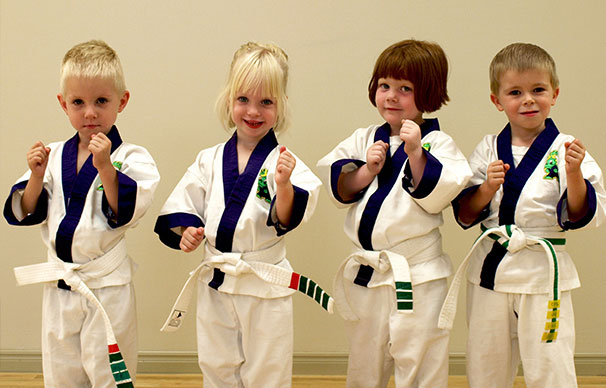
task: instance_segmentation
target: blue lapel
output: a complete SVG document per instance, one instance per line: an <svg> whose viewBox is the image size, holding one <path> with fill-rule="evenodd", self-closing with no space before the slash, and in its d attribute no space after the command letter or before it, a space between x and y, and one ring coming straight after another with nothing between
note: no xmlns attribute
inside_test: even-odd
<svg viewBox="0 0 606 388"><path fill-rule="evenodd" d="M222 252L232 252L233 237L238 220L244 208L246 201L255 181L264 162L273 149L274 150L278 143L273 130L270 130L259 142L251 154L244 172L239 176L238 171L237 136L236 132L225 145L223 156L223 179L225 206L217 231L215 244L217 249Z"/></svg>
<svg viewBox="0 0 606 388"><path fill-rule="evenodd" d="M97 175L97 171L92 162L92 155L89 156L78 173L77 171L78 147L79 140L78 133L65 143L62 153L62 182L66 213L57 230L56 237L56 252L59 258L67 262L73 262L71 249L75 230L80 221L88 192L94 180ZM106 136L112 141L111 153L122 144L122 140L117 129L114 125Z"/></svg>
<svg viewBox="0 0 606 388"><path fill-rule="evenodd" d="M388 147L385 164L377 177L378 181L378 186L376 190L370 197L362 214L358 231L358 236L360 243L365 250L373 250L372 241L372 233L381 207L385 199L395 184L404 164L407 159L407 155L404 151L404 143L401 143L393 155ZM385 123L376 130L374 140L375 142L379 140L389 144L391 131L389 123ZM421 138L425 137L429 132L440 129L436 119L427 119L421 126Z"/></svg>
<svg viewBox="0 0 606 388"><path fill-rule="evenodd" d="M514 166L511 142L511 128L509 123L500 133L497 138L497 146L498 158L509 164L510 168L506 175L505 182L503 185L503 197L499 209L499 225L515 224L515 209L524 185L535 170L559 133L555 125L551 119L546 119L545 123L546 127L537 137L533 142L518 166Z"/></svg>

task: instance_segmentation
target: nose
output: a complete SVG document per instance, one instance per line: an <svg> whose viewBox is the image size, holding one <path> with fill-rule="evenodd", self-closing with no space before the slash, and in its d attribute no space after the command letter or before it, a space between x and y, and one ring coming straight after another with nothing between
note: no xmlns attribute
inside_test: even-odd
<svg viewBox="0 0 606 388"><path fill-rule="evenodd" d="M259 109L255 104L249 104L247 111L247 114L254 117L259 115L260 114Z"/></svg>
<svg viewBox="0 0 606 388"><path fill-rule="evenodd" d="M97 117L97 113L94 107L90 105L85 108L84 117L87 119L93 119Z"/></svg>
<svg viewBox="0 0 606 388"><path fill-rule="evenodd" d="M392 101L396 101L397 99L397 95L396 91L392 88L389 89L387 96L387 100Z"/></svg>
<svg viewBox="0 0 606 388"><path fill-rule="evenodd" d="M535 103L534 97L529 93L526 93L524 97L524 105L531 105Z"/></svg>

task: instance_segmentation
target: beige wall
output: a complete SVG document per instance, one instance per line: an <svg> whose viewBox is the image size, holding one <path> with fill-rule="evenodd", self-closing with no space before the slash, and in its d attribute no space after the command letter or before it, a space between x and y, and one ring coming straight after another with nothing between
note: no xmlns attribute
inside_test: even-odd
<svg viewBox="0 0 606 388"><path fill-rule="evenodd" d="M451 103L437 113L443 126L467 155L486 132L495 132L505 124L505 118L489 102L487 68L492 57L502 46L515 41L535 42L549 51L557 62L561 84L560 98L551 114L562 130L580 137L601 165L606 167L603 127L596 117L604 101L606 52L605 1L591 0L580 3L548 0L532 1L343 1L132 1L66 1L0 0L0 184L5 196L16 178L26 169L25 152L37 139L47 142L69 138L74 132L56 100L59 64L64 52L76 43L93 38L104 39L117 50L122 60L132 100L116 122L126 140L147 147L156 159L162 178L153 206L137 228L129 232L128 243L131 254L140 265L136 278L141 351L195 351L194 319L189 318L180 332L168 334L158 332L187 272L197 265L199 258L170 250L161 244L151 229L162 203L199 150L225 140L228 136L220 127L212 106L225 77L232 53L242 43L249 40L272 41L286 49L291 62L290 99L294 113L292 128L280 138L314 169L316 161L355 129L381 120L367 98L366 88L375 58L389 44L408 37L437 41L446 50L451 66L449 85ZM12 267L37 262L46 256L37 228L13 228L0 221L0 351L39 350L41 286L16 287ZM584 287L574 293L579 354L606 355L603 329L606 325L604 266L603 229L570 233L569 248L577 263ZM289 256L297 271L311 275L330 291L332 276L349 248L341 228L345 213L335 209L324 192L314 218L288 237ZM295 296L295 353L343 354L347 348L341 318L329 316L303 296ZM443 231L446 249L457 266L478 232L464 232L453 224L451 209L446 209ZM452 353L465 352L465 310L462 298L451 342Z"/></svg>

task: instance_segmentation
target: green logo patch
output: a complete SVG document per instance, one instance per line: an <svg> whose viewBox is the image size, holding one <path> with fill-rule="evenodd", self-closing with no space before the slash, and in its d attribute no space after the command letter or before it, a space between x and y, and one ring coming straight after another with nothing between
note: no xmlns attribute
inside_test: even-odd
<svg viewBox="0 0 606 388"><path fill-rule="evenodd" d="M548 158L544 167L544 171L547 172L543 179L550 180L555 179L559 181L558 160L558 152L559 151L555 150L550 152Z"/></svg>
<svg viewBox="0 0 606 388"><path fill-rule="evenodd" d="M429 152L431 148L431 144L429 143L424 143L422 146L422 148L426 150L428 152Z"/></svg>
<svg viewBox="0 0 606 388"><path fill-rule="evenodd" d="M263 168L259 173L258 184L256 192L256 196L261 199L268 203L271 203L271 199L268 188L267 181L267 169Z"/></svg>
<svg viewBox="0 0 606 388"><path fill-rule="evenodd" d="M115 161L111 164L119 171L120 171L122 167L123 163L119 161ZM102 184L99 184L97 188L95 189L98 191L103 191L104 189Z"/></svg>

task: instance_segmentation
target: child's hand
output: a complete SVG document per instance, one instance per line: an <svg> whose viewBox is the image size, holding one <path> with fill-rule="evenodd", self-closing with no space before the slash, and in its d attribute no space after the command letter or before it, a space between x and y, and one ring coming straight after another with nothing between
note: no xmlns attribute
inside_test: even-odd
<svg viewBox="0 0 606 388"><path fill-rule="evenodd" d="M95 168L99 171L112 165L110 157L112 143L106 135L101 132L92 135L89 144L88 149L93 156L93 164Z"/></svg>
<svg viewBox="0 0 606 388"><path fill-rule="evenodd" d="M402 126L400 130L400 137L404 144L404 151L409 157L415 153L422 152L421 145L421 131L419 125L415 122L411 120L402 120Z"/></svg>
<svg viewBox="0 0 606 388"><path fill-rule="evenodd" d="M276 185L280 185L289 184L291 175L294 169L296 164L296 160L290 152L286 150L286 147L282 146L280 149L280 154L277 163L275 177L274 177Z"/></svg>
<svg viewBox="0 0 606 388"><path fill-rule="evenodd" d="M578 139L575 139L571 142L565 142L566 153L565 154L565 158L566 174L580 172L580 167L585 155L586 149L582 142Z"/></svg>
<svg viewBox="0 0 606 388"><path fill-rule="evenodd" d="M39 178L43 178L48 162L49 152L50 154L50 148L46 147L40 140L33 145L27 153L27 160L28 166L32 172L32 176Z"/></svg>
<svg viewBox="0 0 606 388"><path fill-rule="evenodd" d="M185 229L182 233L182 237L180 243L180 249L185 252L191 252L197 249L199 245L200 245L204 238L204 228L200 227L196 228L191 226Z"/></svg>
<svg viewBox="0 0 606 388"><path fill-rule="evenodd" d="M501 160L497 160L489 164L486 172L487 178L485 182L489 190L494 193L499 189L504 182L506 173L510 168L509 164L505 163Z"/></svg>
<svg viewBox="0 0 606 388"><path fill-rule="evenodd" d="M367 151L367 156L366 154L367 162L366 166L372 175L375 176L380 172L384 165L386 159L386 155L389 145L381 140L377 140Z"/></svg>

